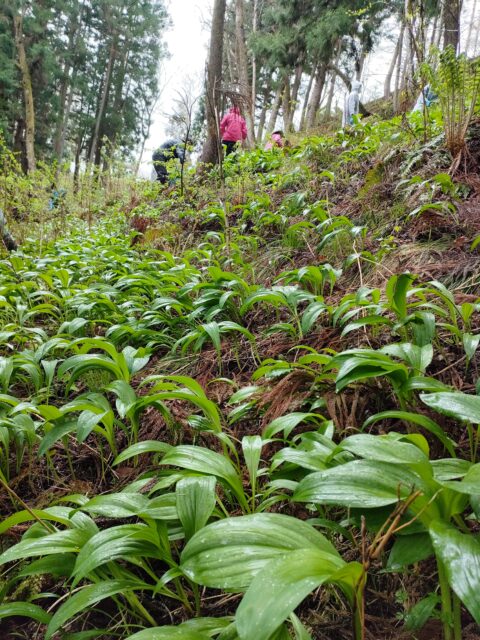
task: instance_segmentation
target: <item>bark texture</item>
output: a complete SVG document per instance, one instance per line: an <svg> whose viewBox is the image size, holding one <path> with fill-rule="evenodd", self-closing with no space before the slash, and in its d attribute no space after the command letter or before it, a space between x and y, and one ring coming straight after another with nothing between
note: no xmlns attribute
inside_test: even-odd
<svg viewBox="0 0 480 640"><path fill-rule="evenodd" d="M219 102L219 91L221 83L222 73L224 29L225 20L226 0L215 0L214 5L207 71L206 86L206 105L207 127L207 137L201 155L200 162L204 164L213 164L219 162L219 139L218 124Z"/></svg>

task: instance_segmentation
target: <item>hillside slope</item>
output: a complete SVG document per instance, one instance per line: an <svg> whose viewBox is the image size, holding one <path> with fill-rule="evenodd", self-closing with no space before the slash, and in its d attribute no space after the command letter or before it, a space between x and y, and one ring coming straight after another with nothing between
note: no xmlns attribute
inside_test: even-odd
<svg viewBox="0 0 480 640"><path fill-rule="evenodd" d="M354 638L478 638L480 577L478 451L480 404L478 396L480 272L476 239L480 235L479 122L471 125L467 161L453 171L439 122L397 118L390 121L364 121L347 131L298 139L289 149L245 152L228 158L221 172L200 179L189 175L183 197L177 184L162 192L150 184L125 207L114 206L90 229L82 227L44 248L35 243L0 263L0 289L2 322L0 460L2 499L3 584L0 623L5 637L245 639L294 638L337 639Z"/></svg>

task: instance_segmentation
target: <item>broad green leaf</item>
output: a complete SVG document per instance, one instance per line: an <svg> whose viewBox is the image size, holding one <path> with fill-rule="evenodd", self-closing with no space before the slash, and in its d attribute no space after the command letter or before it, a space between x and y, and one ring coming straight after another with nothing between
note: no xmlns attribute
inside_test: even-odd
<svg viewBox="0 0 480 640"><path fill-rule="evenodd" d="M408 273L394 276L388 281L386 291L388 299L392 308L396 313L399 319L401 320L405 318L407 314L407 294L410 287L415 278L415 277Z"/></svg>
<svg viewBox="0 0 480 640"><path fill-rule="evenodd" d="M406 498L415 490L428 491L423 481L418 475L403 467L382 462L366 460L357 460L323 471L311 474L302 480L293 496L293 501L308 502L314 502L366 509L379 507L392 504ZM416 503L425 502L418 497Z"/></svg>
<svg viewBox="0 0 480 640"><path fill-rule="evenodd" d="M473 358L480 342L480 334L474 335L468 333L464 333L462 337L464 349L469 362Z"/></svg>
<svg viewBox="0 0 480 640"><path fill-rule="evenodd" d="M402 571L405 567L430 557L433 553L433 549L430 537L427 532L409 535L402 535L397 537L390 552L387 563L387 570L392 571Z"/></svg>
<svg viewBox="0 0 480 640"><path fill-rule="evenodd" d="M228 628L232 624L233 618L231 615L226 617L217 618L209 617L191 618L180 625L182 629L188 629L197 632L205 633L210 636L215 635Z"/></svg>
<svg viewBox="0 0 480 640"><path fill-rule="evenodd" d="M113 462L114 466L119 464L133 457L147 453L160 453L164 454L170 450L172 446L166 443L158 441L147 440L139 442L127 448L118 455Z"/></svg>
<svg viewBox="0 0 480 640"><path fill-rule="evenodd" d="M148 629L138 632L128 637L126 640L210 640L210 636L205 633L203 633L193 630L182 625L178 627L172 626L167 626Z"/></svg>
<svg viewBox="0 0 480 640"><path fill-rule="evenodd" d="M440 482L457 479L464 477L472 466L471 462L466 460L455 458L445 458L447 459L432 460L431 463L435 479Z"/></svg>
<svg viewBox="0 0 480 640"><path fill-rule="evenodd" d="M303 549L317 549L333 555L338 555L333 545L310 525L293 517L271 513L262 513L234 518L228 518L209 525L198 532L187 544L181 556L181 568L191 579L203 585L217 588L244 589L252 579L271 559L294 550Z"/></svg>
<svg viewBox="0 0 480 640"><path fill-rule="evenodd" d="M431 344L428 344L421 347L410 343L398 343L387 345L379 350L381 352L405 361L418 373L423 374L432 361L433 355L433 348Z"/></svg>
<svg viewBox="0 0 480 640"><path fill-rule="evenodd" d="M362 328L366 326L383 325L387 325L392 326L393 322L389 319L382 316L376 315L370 315L355 320L346 325L341 334L343 336L359 328Z"/></svg>
<svg viewBox="0 0 480 640"><path fill-rule="evenodd" d="M62 637L62 640L90 640L98 638L104 639L110 636L113 636L115 632L113 630L103 629L94 629L87 631L82 631L64 634Z"/></svg>
<svg viewBox="0 0 480 640"><path fill-rule="evenodd" d="M208 323L201 325L201 328L207 333L211 340L217 352L221 353L221 340L220 329L218 323L213 321Z"/></svg>
<svg viewBox="0 0 480 640"><path fill-rule="evenodd" d="M442 481L441 484L460 493L470 495L480 495L480 463L472 465L464 476L460 481L454 480L450 480Z"/></svg>
<svg viewBox="0 0 480 640"><path fill-rule="evenodd" d="M85 539L85 533L77 529L72 529L49 534L39 538L31 539L24 539L8 549L4 553L0 555L0 564L4 564L16 560L36 556L65 553L78 552Z"/></svg>
<svg viewBox="0 0 480 640"><path fill-rule="evenodd" d="M296 615L293 612L290 616L290 620L292 625L295 636L295 640L313 640L311 635Z"/></svg>
<svg viewBox="0 0 480 640"><path fill-rule="evenodd" d="M301 324L302 334L308 334L320 316L329 309L324 302L320 301L313 301L306 309L302 315Z"/></svg>
<svg viewBox="0 0 480 640"><path fill-rule="evenodd" d="M45 640L50 640L52 637L63 625L80 612L86 609L90 609L96 604L102 600L135 589L141 588L142 583L138 583L127 580L108 580L95 584L89 585L73 595L60 606L51 619L46 631Z"/></svg>
<svg viewBox="0 0 480 640"><path fill-rule="evenodd" d="M417 446L401 440L402 436L392 432L387 435L382 436L378 435L362 434L353 435L343 440L340 445L341 449L349 451L360 457L370 460L375 460L383 462L388 462L397 464L424 463L428 461L428 457Z"/></svg>
<svg viewBox="0 0 480 640"><path fill-rule="evenodd" d="M100 531L86 542L78 555L73 572L74 580L73 587L94 570L106 563L124 557L128 559L138 556L160 558L161 554L148 535L149 529L145 525L139 524L128 525L128 524L108 528Z"/></svg>
<svg viewBox="0 0 480 640"><path fill-rule="evenodd" d="M454 444L437 423L428 417L418 413L396 410L391 410L378 413L372 416L365 421L362 427L362 430L380 420L394 419L403 421L423 427L425 429L437 437L439 441L443 444L449 453L454 457L455 455Z"/></svg>
<svg viewBox="0 0 480 640"><path fill-rule="evenodd" d="M16 576L19 577L34 575L41 575L48 574L57 577L70 577L75 563L76 556L72 554L63 553L58 555L53 554L31 562L24 567Z"/></svg>
<svg viewBox="0 0 480 640"><path fill-rule="evenodd" d="M170 449L161 461L162 465L169 464L208 475L214 475L226 481L244 507L246 505L246 501L241 480L235 468L231 462L226 456L204 448L192 445L180 445Z"/></svg>
<svg viewBox="0 0 480 640"><path fill-rule="evenodd" d="M409 610L405 619L405 628L410 631L417 631L421 629L432 616L436 608L441 603L441 599L436 593L432 593L418 602Z"/></svg>
<svg viewBox="0 0 480 640"><path fill-rule="evenodd" d="M78 418L77 425L77 438L80 443L84 442L88 436L92 431L102 420L106 416L108 412L99 413L87 410L81 412Z"/></svg>
<svg viewBox="0 0 480 640"><path fill-rule="evenodd" d="M114 380L106 389L115 392L116 398L116 406L119 416L123 419L126 415L129 409L133 406L137 399L136 393L130 385L123 380Z"/></svg>
<svg viewBox="0 0 480 640"><path fill-rule="evenodd" d="M430 534L436 555L445 567L448 579L451 587L469 611L477 623L480 624L480 542L474 535L461 533L454 526L438 520L431 523L430 528Z"/></svg>
<svg viewBox="0 0 480 640"><path fill-rule="evenodd" d="M338 367L338 371L335 382L337 393L351 383L364 380L372 377L387 376L398 385L403 383L409 378L409 372L406 366L393 360L388 356L378 351L374 351L366 349L360 349L343 352L333 358L330 364L331 368Z"/></svg>
<svg viewBox="0 0 480 640"><path fill-rule="evenodd" d="M272 634L309 593L324 583L332 580L336 573L345 566L345 562L336 554L334 555L315 549L300 549L281 556L267 564L252 581L236 612L237 629L242 640L268 640Z"/></svg>
<svg viewBox="0 0 480 640"><path fill-rule="evenodd" d="M11 602L0 605L0 619L14 616L25 617L33 619L42 624L48 624L52 616L39 606L28 602Z"/></svg>
<svg viewBox="0 0 480 640"><path fill-rule="evenodd" d="M215 507L216 501L215 489L216 485L216 478L211 476L204 476L202 477L185 477L178 481L176 485L176 504L178 515L184 530L186 540L189 540L194 534L205 526Z"/></svg>
<svg viewBox="0 0 480 640"><path fill-rule="evenodd" d="M135 516L148 509L150 502L146 496L138 493L130 493L124 492L119 493L100 495L96 496L90 500L84 505L82 505L82 509L90 513L94 513L109 518L127 518Z"/></svg>
<svg viewBox="0 0 480 640"><path fill-rule="evenodd" d="M314 423L325 420L323 416L319 414L313 413L292 412L283 416L281 416L275 419L264 428L262 436L265 440L276 436L279 432L283 432L283 437L288 438L293 429L300 424L305 421L313 422Z"/></svg>
<svg viewBox="0 0 480 640"><path fill-rule="evenodd" d="M449 391L452 389L440 381L434 378L420 375L422 376L412 376L407 380L406 380L402 386L402 391L407 392L415 391L438 392Z"/></svg>
<svg viewBox="0 0 480 640"><path fill-rule="evenodd" d="M18 511L3 520L0 524L0 535L12 527L16 525L34 520L34 516L40 519L60 523L68 527L71 523L69 516L72 510L64 507L50 507L43 510L33 509L30 511L26 510Z"/></svg>
<svg viewBox="0 0 480 640"><path fill-rule="evenodd" d="M424 394L420 394L420 399L428 406L441 413L460 420L480 424L480 397L466 394L459 392L439 392L441 393Z"/></svg>
<svg viewBox="0 0 480 640"><path fill-rule="evenodd" d="M257 435L258 436L244 436L242 440L242 449L249 476L250 483L253 493L255 493L257 477L261 454L262 449L264 442L261 437Z"/></svg>
<svg viewBox="0 0 480 640"><path fill-rule="evenodd" d="M272 460L271 469L273 470L285 462L289 462L299 466L300 467L314 471L324 470L326 467L326 460L330 457L331 451L322 455L318 450L307 451L290 447L285 447L273 456Z"/></svg>

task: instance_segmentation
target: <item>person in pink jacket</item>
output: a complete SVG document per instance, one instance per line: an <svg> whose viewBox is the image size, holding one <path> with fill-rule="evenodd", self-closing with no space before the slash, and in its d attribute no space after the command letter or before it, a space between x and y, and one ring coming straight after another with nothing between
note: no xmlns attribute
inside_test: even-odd
<svg viewBox="0 0 480 640"><path fill-rule="evenodd" d="M226 155L228 155L234 151L236 143L245 140L247 136L247 128L245 119L242 116L238 107L232 106L226 115L222 119L220 125L220 132L222 141L222 145L226 145Z"/></svg>
<svg viewBox="0 0 480 640"><path fill-rule="evenodd" d="M283 136L283 131L277 130L272 133L271 138L266 144L264 148L266 150L270 150L275 147L279 148L283 148L285 146L285 142Z"/></svg>

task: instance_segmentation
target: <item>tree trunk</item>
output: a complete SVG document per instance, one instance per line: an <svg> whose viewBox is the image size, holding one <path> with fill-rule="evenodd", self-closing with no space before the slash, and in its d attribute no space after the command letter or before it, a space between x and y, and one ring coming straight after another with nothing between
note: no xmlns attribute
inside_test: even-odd
<svg viewBox="0 0 480 640"><path fill-rule="evenodd" d="M293 123L297 102L298 92L303 72L303 65L297 65L293 82L291 88L290 86L289 77L286 78L285 87L283 98L283 105L284 127L285 132L291 132L293 129Z"/></svg>
<svg viewBox="0 0 480 640"><path fill-rule="evenodd" d="M325 118L330 118L331 116L333 100L337 75L333 70L331 73L329 92L328 90L327 102L325 108Z"/></svg>
<svg viewBox="0 0 480 640"><path fill-rule="evenodd" d="M235 8L236 8L235 14L237 63L241 93L246 96L245 115L247 123L247 139L250 147L254 145L255 141L255 128L252 107L252 103L250 97L250 85L248 77L248 67L247 52L245 38L245 29L244 6L243 0L236 0Z"/></svg>
<svg viewBox="0 0 480 640"><path fill-rule="evenodd" d="M27 172L30 173L36 170L36 165L34 145L35 139L35 123L34 102L32 88L31 77L25 50L23 31L23 17L20 15L14 15L13 20L14 36L22 82L25 107L25 136Z"/></svg>
<svg viewBox="0 0 480 640"><path fill-rule="evenodd" d="M384 86L384 98L389 99L391 95L391 83L393 75L397 62L401 47L401 43L403 39L405 25L402 23L400 32L395 48L391 63L386 76Z"/></svg>
<svg viewBox="0 0 480 640"><path fill-rule="evenodd" d="M412 42L413 37L410 22L407 16L408 6L408 0L406 0L405 7L406 12L404 18L405 29L404 38L404 63L402 73L402 77L401 86L403 90L413 83L414 75L414 54Z"/></svg>
<svg viewBox="0 0 480 640"><path fill-rule="evenodd" d="M477 28L476 31L475 41L474 44L473 49L475 56L477 53L477 49L479 40L480 32L480 28Z"/></svg>
<svg viewBox="0 0 480 640"><path fill-rule="evenodd" d="M256 138L259 142L262 140L264 128L265 128L266 116L269 104L269 98L271 90L270 82L268 82L263 93L263 100L258 123L257 134Z"/></svg>
<svg viewBox="0 0 480 640"><path fill-rule="evenodd" d="M112 38L107 66L104 77L101 95L96 117L95 127L91 144L90 149L88 162L91 164L98 159L98 149L99 135L106 108L110 88L112 72L116 53L116 38L114 35Z"/></svg>
<svg viewBox="0 0 480 640"><path fill-rule="evenodd" d="M282 81L278 86L274 101L272 105L269 121L267 127L267 132L272 133L275 128L281 103L285 84L285 81Z"/></svg>
<svg viewBox="0 0 480 640"><path fill-rule="evenodd" d="M444 5L443 9L444 13L443 19L444 31L444 49L451 44L456 52L458 51L460 36L460 24L461 4L461 0L444 0Z"/></svg>
<svg viewBox="0 0 480 640"><path fill-rule="evenodd" d="M283 118L283 127L285 132L289 131L290 122L291 118L291 95L290 78L287 76L285 79L283 86L282 104Z"/></svg>
<svg viewBox="0 0 480 640"><path fill-rule="evenodd" d="M115 148L117 137L122 127L122 118L126 99L128 96L129 82L125 88L125 80L129 63L130 51L130 41L126 40L120 47L122 52L119 60L118 71L113 81L115 86L112 110L115 115L120 120L117 120L117 127L106 134L112 146L112 151Z"/></svg>
<svg viewBox="0 0 480 640"><path fill-rule="evenodd" d="M65 137L65 130L69 115L73 96L73 87L76 76L76 68L70 78L71 65L71 61L78 44L78 39L77 35L81 24L84 5L80 4L79 13L71 18L68 36L67 53L68 56L64 64L62 81L60 91L60 104L54 141L54 154L59 162L63 156Z"/></svg>
<svg viewBox="0 0 480 640"><path fill-rule="evenodd" d="M356 79L357 81L361 81L362 75L367 54L365 50L362 50L359 56L357 57L355 66L356 70Z"/></svg>
<svg viewBox="0 0 480 640"><path fill-rule="evenodd" d="M299 128L301 132L305 130L308 107L310 100L310 96L313 84L313 81L316 73L316 69L313 69L309 77L309 81L306 90L304 98L301 116L300 122L300 126Z"/></svg>
<svg viewBox="0 0 480 640"><path fill-rule="evenodd" d="M404 20L402 20L401 35L399 39L399 46L397 68L396 73L394 94L393 103L394 112L397 113L399 110L399 102L401 77L403 54L403 47L405 36L405 25Z"/></svg>
<svg viewBox="0 0 480 640"><path fill-rule="evenodd" d="M315 126L317 117L317 113L320 105L321 99L325 84L326 72L326 67L324 64L320 64L317 68L315 76L315 83L313 89L307 114L306 125L307 132Z"/></svg>
<svg viewBox="0 0 480 640"><path fill-rule="evenodd" d="M256 56L254 52L251 53L252 59L252 73L251 94L251 98L252 110L254 119L255 119L256 103L256 90L257 68L257 61ZM253 8L252 29L252 33L254 37L257 32L258 26L258 0L253 0ZM265 120L265 114L264 117ZM263 124L262 127L263 130Z"/></svg>
<svg viewBox="0 0 480 640"><path fill-rule="evenodd" d="M218 107L219 103L218 94L222 77L223 43L226 4L226 0L215 0L214 5L207 72L206 85L207 138L204 145L200 159L200 162L204 164L213 164L219 161L219 147L220 145L218 127Z"/></svg>
<svg viewBox="0 0 480 640"><path fill-rule="evenodd" d="M475 21L477 5L477 0L473 0L472 5L472 9L469 27L468 34L466 39L465 50L467 54L471 44L473 28ZM478 38L478 33L480 29L477 22L476 30Z"/></svg>

